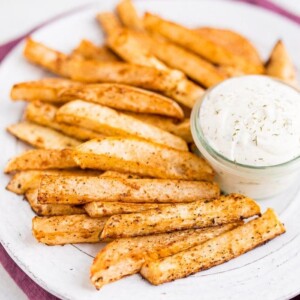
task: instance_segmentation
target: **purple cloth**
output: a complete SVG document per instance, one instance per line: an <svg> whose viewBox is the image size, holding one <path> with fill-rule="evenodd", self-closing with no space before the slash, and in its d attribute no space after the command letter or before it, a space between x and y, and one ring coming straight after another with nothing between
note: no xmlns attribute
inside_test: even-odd
<svg viewBox="0 0 300 300"><path fill-rule="evenodd" d="M0 262L16 283L20 287L30 300L59 300L58 298L52 295L46 291L38 285L25 274L9 256L1 244L0 246ZM27 33L14 40L11 41L1 46L0 47L0 63L11 50L22 40L38 29L45 25L49 23L83 8L84 7L80 7L66 13L64 13L38 26ZM282 15L299 24L300 24L300 17L287 11L284 9L268 0L235 0L237 1L244 2L259 6ZM300 300L300 295L293 299L296 300Z"/></svg>

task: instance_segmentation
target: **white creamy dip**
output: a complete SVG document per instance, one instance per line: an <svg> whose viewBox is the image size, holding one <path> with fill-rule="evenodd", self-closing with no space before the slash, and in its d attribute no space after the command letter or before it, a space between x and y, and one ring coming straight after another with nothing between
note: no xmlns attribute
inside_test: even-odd
<svg viewBox="0 0 300 300"><path fill-rule="evenodd" d="M212 89L204 98L198 116L203 135L210 147L223 156L231 161L250 166L272 166L287 162L299 156L300 154L300 93L295 89L269 77L253 75L233 78L225 81Z"/></svg>

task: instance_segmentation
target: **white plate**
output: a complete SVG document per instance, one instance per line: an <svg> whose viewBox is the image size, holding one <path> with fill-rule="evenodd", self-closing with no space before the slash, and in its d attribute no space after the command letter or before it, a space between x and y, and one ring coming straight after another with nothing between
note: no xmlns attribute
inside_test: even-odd
<svg viewBox="0 0 300 300"><path fill-rule="evenodd" d="M205 299L287 299L300 292L300 221L300 201L299 186L275 199L261 202L263 210L269 206L274 207L286 225L287 233L265 245L227 263L181 280L155 287L142 280L138 274L106 286L97 292L89 282L89 270L93 257L102 245L70 245L62 247L49 247L37 243L31 235L31 220L34 215L25 201L15 195L3 190L10 177L1 174L0 221L0 232L1 242L14 260L32 279L47 290L63 299L81 300L106 299L113 300L132 299ZM233 2L211 1L161 1L138 1L137 6L140 11L149 10L189 26L209 25L235 29L249 37L259 49L265 59L277 38L283 38L295 62L300 66L300 58L299 27L281 17L250 6ZM24 106L22 103L12 103L9 99L9 91L12 84L19 81L41 78L49 74L26 62L21 56L23 45L22 43L5 59L0 68L0 81L1 117L0 122L1 170L9 158L24 150L24 145L18 142L4 131L5 127L19 120ZM103 38L94 18L98 11L111 10L115 4L111 1L101 1L101 3L51 24L35 33L34 38L62 51L68 51L75 47L82 38L87 38L100 43Z"/></svg>

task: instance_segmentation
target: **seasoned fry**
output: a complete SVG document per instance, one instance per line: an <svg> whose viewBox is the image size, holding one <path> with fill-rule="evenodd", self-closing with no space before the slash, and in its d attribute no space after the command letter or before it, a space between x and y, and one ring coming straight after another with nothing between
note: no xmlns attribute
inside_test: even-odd
<svg viewBox="0 0 300 300"><path fill-rule="evenodd" d="M212 180L214 175L213 171L209 165L201 158L187 151L180 151L166 147L140 139L134 138L111 137L102 139L89 141L77 147L73 153L73 157L77 164L82 168L88 168L104 170L114 170L120 172L130 173L159 178L166 179L199 180Z"/></svg>
<svg viewBox="0 0 300 300"><path fill-rule="evenodd" d="M113 13L107 12L103 12L105 13L101 13L97 14L96 18L99 24L103 30L105 34L109 35L110 33L115 31L123 27L118 18Z"/></svg>
<svg viewBox="0 0 300 300"><path fill-rule="evenodd" d="M272 51L269 59L266 66L266 71L267 75L273 76L293 85L297 85L297 79L296 70L284 44L281 40L279 40L274 47Z"/></svg>
<svg viewBox="0 0 300 300"><path fill-rule="evenodd" d="M95 84L91 85L84 85L77 88L63 89L58 97L63 101L67 101L79 99L84 100L88 102L92 102L113 108L120 110L130 111L140 113L145 113L163 115L181 119L184 117L183 111L177 103L170 99L158 94L141 89L125 85L117 84Z"/></svg>
<svg viewBox="0 0 300 300"><path fill-rule="evenodd" d="M32 230L33 234L38 241L45 244L50 245L61 245L73 243L95 243L101 241L100 235L107 218L91 218L84 214L82 215L54 216L50 217L34 217L32 221Z"/></svg>
<svg viewBox="0 0 300 300"><path fill-rule="evenodd" d="M114 202L116 201L125 202L157 203L164 202L170 203L175 202L190 202L200 200L209 200L218 197L220 192L218 186L214 183L195 181L164 180L160 179L136 179L114 178L85 177L83 176L51 176L46 175L41 180L38 199L42 203L77 204L81 204L95 201Z"/></svg>
<svg viewBox="0 0 300 300"><path fill-rule="evenodd" d="M171 204L167 207L130 214L121 214L110 217L104 228L101 236L104 238L111 238L130 237L143 235L147 235L186 229L221 225L234 222L238 220L248 218L260 214L260 209L254 200L238 194L232 194L218 198L210 202L204 201L198 201L186 204Z"/></svg>
<svg viewBox="0 0 300 300"><path fill-rule="evenodd" d="M150 257L156 259L172 255L198 245L227 231L239 226L243 222L229 224L201 229L194 229L156 235L150 236L121 239L111 242L100 251L95 258L91 268L91 280L97 289L101 288L104 285L122 278L139 272L144 262Z"/></svg>
<svg viewBox="0 0 300 300"><path fill-rule="evenodd" d="M87 214L91 217L95 217L97 218L105 216L109 216L117 214L130 213L139 212L151 209L154 209L166 206L167 204L145 203L131 203L109 202L102 202L96 201L98 202L91 202L84 205L84 208Z"/></svg>
<svg viewBox="0 0 300 300"><path fill-rule="evenodd" d="M40 125L55 129L69 136L77 139L82 141L86 141L91 139L104 137L104 135L88 129L77 126L60 123L55 120L55 116L57 111L57 107L47 103L36 101L37 102L32 102L28 104L25 110L25 118L29 121L33 122Z"/></svg>
<svg viewBox="0 0 300 300"><path fill-rule="evenodd" d="M23 82L13 85L11 92L11 99L16 100L35 101L40 100L48 102L61 102L62 100L58 98L58 94L62 89L76 87L83 85L81 83L65 79L59 78L45 78L40 80L35 81Z"/></svg>
<svg viewBox="0 0 300 300"><path fill-rule="evenodd" d="M157 260L149 261L144 264L141 270L141 275L150 282L155 285L181 278L223 263L241 255L285 232L284 225L280 222L272 209L268 209L262 216L232 230L224 233L199 245L174 255Z"/></svg>
<svg viewBox="0 0 300 300"><path fill-rule="evenodd" d="M174 99L182 104L192 108L195 101L201 97L203 93L203 89L189 81L182 79L182 74L178 72L173 72L158 70L155 68L135 65L119 62L101 62L93 60L89 60L77 59L73 57L68 57L63 54L42 45L32 40L28 40L25 47L24 55L28 60L45 68L57 74L79 81L94 83L102 82L121 83L135 86L159 92Z"/></svg>
<svg viewBox="0 0 300 300"><path fill-rule="evenodd" d="M143 31L144 29L143 22L141 18L139 17L131 0L123 0L116 6L117 13L123 25L131 29L139 31Z"/></svg>
<svg viewBox="0 0 300 300"><path fill-rule="evenodd" d="M64 175L83 176L81 175L88 176L97 176L101 175L101 172L79 170L42 170L44 171L38 170L30 170L26 171L22 171L15 174L10 181L6 187L6 189L17 194L24 194L28 189L34 189L39 187L42 176L47 175ZM125 174L121 174L116 172L113 172L121 176L125 176ZM113 174L108 174L104 175L113 177ZM114 177L118 177L115 174ZM110 173L109 171L105 173Z"/></svg>
<svg viewBox="0 0 300 300"><path fill-rule="evenodd" d="M93 60L97 60L103 62L115 62L120 61L120 58L115 55L107 46L97 46L90 41L85 39L83 39L77 47L73 50L72 55L81 57L85 59Z"/></svg>
<svg viewBox="0 0 300 300"><path fill-rule="evenodd" d="M260 57L258 52L248 39L238 33L231 30L209 27L201 27L194 30L200 35L200 36L211 41L216 44L224 47L229 50L236 55L242 57L246 59L250 62L254 64L263 68L263 63Z"/></svg>
<svg viewBox="0 0 300 300"><path fill-rule="evenodd" d="M227 48L222 45L216 43L199 34L199 33L175 23L163 19L150 13L146 13L144 19L144 25L147 30L158 33L173 42L196 53L197 54L216 64L235 66L246 73L263 73L263 65L256 65L244 58L233 53Z"/></svg>
<svg viewBox="0 0 300 300"><path fill-rule="evenodd" d="M32 150L29 150L10 160L5 168L5 173L8 173L16 171L36 170L59 169L65 169L77 167L77 165L74 160L71 153L73 151L69 149L60 150L48 149L36 149Z"/></svg>
<svg viewBox="0 0 300 300"><path fill-rule="evenodd" d="M160 116L153 115L147 114L140 114L128 112L124 112L124 113L141 121L157 127L161 129L169 132L184 139L184 140L189 143L194 141L193 140L190 128L190 120L189 118L185 118L185 119L179 122L178 121L171 118L167 118Z"/></svg>
<svg viewBox="0 0 300 300"><path fill-rule="evenodd" d="M126 136L136 136L145 139L177 149L182 150L188 150L187 145L185 141L178 137L151 125L147 124L107 107L97 104L88 103L80 100L76 100L68 103L59 108L56 114L56 119L60 122L64 122L70 124L76 124L85 128L87 128L105 135Z"/></svg>
<svg viewBox="0 0 300 300"><path fill-rule="evenodd" d="M107 171L103 173L102 172L101 177L116 178L133 179L138 179L142 177L133 174L127 173L122 173L114 171Z"/></svg>
<svg viewBox="0 0 300 300"><path fill-rule="evenodd" d="M30 205L32 209L37 215L42 216L54 216L67 215L86 214L85 209L81 206L68 205L54 204L42 204L38 203L37 196L38 198L38 190L36 187L35 189L31 189L27 190L25 196Z"/></svg>
<svg viewBox="0 0 300 300"><path fill-rule="evenodd" d="M19 139L33 146L38 148L49 149L60 149L71 148L76 146L80 144L80 141L64 135L52 129L42 126L29 122L22 122L12 125L7 128L8 132L10 133Z"/></svg>

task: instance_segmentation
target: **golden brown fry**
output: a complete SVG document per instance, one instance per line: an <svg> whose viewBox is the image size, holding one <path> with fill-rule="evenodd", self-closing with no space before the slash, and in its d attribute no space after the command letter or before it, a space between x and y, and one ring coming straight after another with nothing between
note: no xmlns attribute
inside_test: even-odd
<svg viewBox="0 0 300 300"><path fill-rule="evenodd" d="M88 40L83 39L77 47L73 50L72 55L78 56L89 60L95 60L103 62L115 62L120 61L120 57L119 59L107 46L96 46L95 44Z"/></svg>
<svg viewBox="0 0 300 300"><path fill-rule="evenodd" d="M133 4L131 0L121 0L117 7L116 6L117 13L123 25L131 29L139 31L143 31L144 29L143 22L141 18L139 17Z"/></svg>
<svg viewBox="0 0 300 300"><path fill-rule="evenodd" d="M217 64L234 66L240 69L246 73L263 73L263 66L254 64L243 57L235 54L225 47L212 41L196 32L180 25L163 19L147 12L144 19L144 25L149 31L156 32L173 42L178 44L183 47L194 52L212 62Z"/></svg>
<svg viewBox="0 0 300 300"><path fill-rule="evenodd" d="M229 224L201 229L194 229L161 234L157 235L122 239L115 240L104 247L97 255L91 267L91 279L96 288L99 289L104 285L122 278L139 272L143 264L149 257L156 259L172 255L198 245L227 231L239 226L243 222Z"/></svg>
<svg viewBox="0 0 300 300"><path fill-rule="evenodd" d="M238 194L230 194L209 202L205 201L198 201L186 204L171 204L167 207L163 207L159 209L148 210L139 213L123 214L111 216L105 225L101 236L104 238L112 238L129 237L154 234L179 230L194 228L199 228L211 226L215 226L230 223L260 214L260 209L254 200Z"/></svg>
<svg viewBox="0 0 300 300"><path fill-rule="evenodd" d="M214 175L213 171L209 165L201 158L187 151L180 151L166 147L140 139L134 138L111 137L98 140L93 140L85 143L76 148L73 154L73 158L80 167L104 170L113 170L121 172L138 174L142 176L147 176L165 179L200 180L212 180Z"/></svg>
<svg viewBox="0 0 300 300"><path fill-rule="evenodd" d="M32 221L32 230L33 234L38 241L45 244L50 245L61 245L73 243L95 243L101 241L100 235L107 218L91 218L84 214L82 215L55 216L49 217L34 217Z"/></svg>
<svg viewBox="0 0 300 300"><path fill-rule="evenodd" d="M104 135L88 129L74 125L71 125L60 123L55 120L55 116L58 108L50 104L41 102L40 101L36 101L28 104L25 110L25 117L27 120L46 127L52 128L65 134L69 136L77 139L82 141L86 141L91 139L104 137Z"/></svg>
<svg viewBox="0 0 300 300"><path fill-rule="evenodd" d="M19 139L33 146L38 148L49 149L60 149L71 148L76 146L80 144L80 141L64 135L55 130L29 122L21 122L16 124L12 125L7 128L8 132L10 133Z"/></svg>
<svg viewBox="0 0 300 300"><path fill-rule="evenodd" d="M81 83L65 79L59 78L45 78L40 80L35 81L23 82L13 85L11 92L11 99L16 100L35 101L40 100L48 102L61 102L61 99L58 98L58 94L62 89L76 87L83 85Z"/></svg>
<svg viewBox="0 0 300 300"><path fill-rule="evenodd" d="M49 149L36 149L30 150L25 152L14 158L9 161L5 168L5 173L8 173L16 171L36 170L59 169L65 169L77 167L77 165L74 160L72 156L72 150L70 149L59 150Z"/></svg>
<svg viewBox="0 0 300 300"><path fill-rule="evenodd" d="M86 203L96 201L113 202L118 201L122 202L161 203L165 202L169 203L176 202L190 202L200 200L210 200L219 196L220 191L217 185L213 183L198 181L183 181L173 180L151 179L102 178L98 177L70 176L55 176L45 175L42 179L40 185L38 198L40 203L78 204Z"/></svg>
<svg viewBox="0 0 300 300"><path fill-rule="evenodd" d="M269 59L266 66L266 74L280 79L292 85L297 85L297 77L296 70L284 44L281 40L279 40L274 47L272 51Z"/></svg>
<svg viewBox="0 0 300 300"><path fill-rule="evenodd" d="M223 263L241 255L285 232L284 225L280 222L272 209L268 209L262 216L232 230L224 233L197 246L171 256L157 260L149 261L144 264L141 270L141 275L150 282L155 285L181 278Z"/></svg>
<svg viewBox="0 0 300 300"><path fill-rule="evenodd" d="M120 110L130 111L140 113L146 113L162 115L182 119L184 116L183 112L179 105L174 101L159 94L126 85L116 84L92 84L88 85L83 85L80 87L68 88L61 91L59 97L63 102L67 101L79 99L89 102L92 102Z"/></svg>
<svg viewBox="0 0 300 300"><path fill-rule="evenodd" d="M103 173L102 172L101 177L116 178L133 179L138 179L142 177L133 174L127 173L122 173L114 171L107 171Z"/></svg>
<svg viewBox="0 0 300 300"><path fill-rule="evenodd" d="M101 62L93 60L89 60L77 59L73 57L68 57L60 53L32 40L28 40L26 44L24 53L26 58L30 61L39 65L57 74L79 81L95 83L100 82L122 83L152 90L160 92L191 108L195 102L203 93L203 89L188 80L182 80L182 74L178 72L172 72L160 70L150 67L139 66L126 63L116 62Z"/></svg>
<svg viewBox="0 0 300 300"><path fill-rule="evenodd" d="M97 104L89 103L81 100L77 100L68 103L58 109L56 115L56 119L60 122L71 124L75 124L82 127L87 128L105 135L124 136L135 136L177 149L182 150L188 150L187 145L184 140L168 132L151 125L142 122L110 108Z"/></svg>
<svg viewBox="0 0 300 300"><path fill-rule="evenodd" d="M169 132L184 139L184 140L189 143L194 141L193 140L190 128L190 120L191 119L187 118L182 121L178 121L170 118L165 118L165 117L147 114L140 114L128 112L124 112L124 113L141 121L157 127L161 129Z"/></svg>
<svg viewBox="0 0 300 300"><path fill-rule="evenodd" d="M86 213L85 209L81 206L70 205L52 204L40 204L37 199L38 195L38 188L33 188L35 189L31 189L27 190L25 196L30 205L32 209L37 215L42 216L52 216L69 215L84 214Z"/></svg>
<svg viewBox="0 0 300 300"><path fill-rule="evenodd" d="M255 65L263 67L263 63L257 50L251 43L249 40L240 34L231 30L225 29L216 28L208 27L201 27L194 30L196 31L200 36L209 40L216 44L226 48L236 55L242 57Z"/></svg>
<svg viewBox="0 0 300 300"><path fill-rule="evenodd" d="M146 210L159 208L168 205L168 204L145 203L131 203L109 202L102 202L96 201L98 202L91 202L84 205L84 208L87 214L91 217L95 217L97 218L105 216L109 216L117 214L130 213L145 211Z"/></svg>
<svg viewBox="0 0 300 300"><path fill-rule="evenodd" d="M108 35L118 29L123 27L118 18L113 13L109 12L103 12L105 13L101 13L97 14L96 18L102 29L103 29L104 33Z"/></svg>

